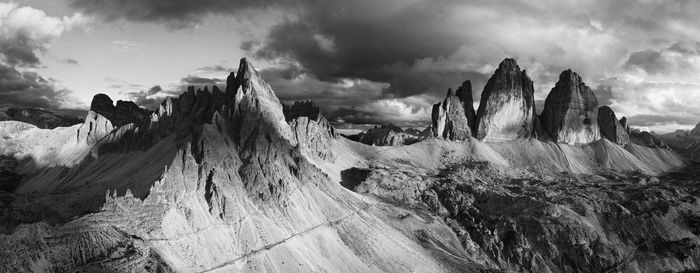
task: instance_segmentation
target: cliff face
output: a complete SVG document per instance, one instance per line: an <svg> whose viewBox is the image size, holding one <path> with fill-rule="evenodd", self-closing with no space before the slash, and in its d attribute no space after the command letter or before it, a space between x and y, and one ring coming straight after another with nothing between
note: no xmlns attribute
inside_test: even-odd
<svg viewBox="0 0 700 273"><path fill-rule="evenodd" d="M601 135L616 144L625 145L630 143L630 139L626 129L617 119L613 110L607 106L603 106L599 108L598 115L598 123L600 130Z"/></svg>
<svg viewBox="0 0 700 273"><path fill-rule="evenodd" d="M114 105L110 97L101 93L94 96L90 106L90 110L107 118L117 128L130 123L136 123L140 122L148 117L150 113L146 110L139 107L133 102L120 100Z"/></svg>
<svg viewBox="0 0 700 273"><path fill-rule="evenodd" d="M472 135L471 127L473 123L473 107L471 103L471 85L467 80L459 89L459 95L458 97L452 89L448 90L446 98L441 102L434 105L432 111L432 127L434 131L434 136L450 140L464 140L469 139Z"/></svg>
<svg viewBox="0 0 700 273"><path fill-rule="evenodd" d="M481 101L477 112L476 133L477 138L489 142L504 141L530 137L532 134L535 115L534 92L533 84L525 71L521 70L514 59L505 59L499 66L487 83L481 96Z"/></svg>
<svg viewBox="0 0 700 273"><path fill-rule="evenodd" d="M582 78L577 74L569 69L560 74L559 80L546 98L545 105L541 117L542 124L544 129L554 141L571 144L584 143L589 143L598 140L600 136L598 124L598 103L594 94L590 88L583 83Z"/></svg>
<svg viewBox="0 0 700 273"><path fill-rule="evenodd" d="M291 128L295 140L298 144L304 154L317 161L326 161L333 162L336 156L331 150L331 143L333 139L337 137L335 130L321 113L320 108L314 103L309 100L304 102L295 102L292 106L283 105L283 110L285 117Z"/></svg>

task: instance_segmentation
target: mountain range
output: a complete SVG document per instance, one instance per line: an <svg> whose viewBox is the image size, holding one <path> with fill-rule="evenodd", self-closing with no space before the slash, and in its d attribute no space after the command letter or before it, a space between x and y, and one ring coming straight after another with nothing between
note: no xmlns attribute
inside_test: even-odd
<svg viewBox="0 0 700 273"><path fill-rule="evenodd" d="M534 272L692 272L700 270L700 189L696 162L699 129L683 135L658 136L629 129L625 118L618 119L611 107L599 105L594 92L571 70L563 71L547 97L541 115L537 115L532 80L513 58L502 61L484 88L478 109L473 108L471 81L465 81L432 108L432 126L423 131L387 125L347 138L336 132L312 101L283 105L248 59L242 59L236 72L228 75L225 88L189 89L178 97L168 97L154 112L127 101L114 102L105 94L95 94L86 118L73 125L49 118L17 118L15 114L0 123L0 262L0 272Z"/></svg>

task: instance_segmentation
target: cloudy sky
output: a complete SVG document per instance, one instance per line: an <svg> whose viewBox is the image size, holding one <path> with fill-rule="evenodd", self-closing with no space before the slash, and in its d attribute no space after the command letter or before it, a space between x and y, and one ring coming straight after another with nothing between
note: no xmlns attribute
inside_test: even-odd
<svg viewBox="0 0 700 273"><path fill-rule="evenodd" d="M551 0L493 1L433 0L157 0L20 0L0 3L0 106L21 106L84 111L95 93L102 92L116 99L131 99L146 107L156 105L162 97L180 92L188 85L220 84L243 56L252 60L283 101L310 99L320 104L328 117L357 123L390 122L409 124L430 120L430 106L443 97L448 87L454 88L467 78L473 82L477 102L486 81L503 58L514 57L535 82L536 99L543 101L563 69L570 68L582 75L602 103L609 105L621 116L628 116L632 124L661 132L692 128L700 119L700 15L700 1L625 0L569 1Z"/></svg>

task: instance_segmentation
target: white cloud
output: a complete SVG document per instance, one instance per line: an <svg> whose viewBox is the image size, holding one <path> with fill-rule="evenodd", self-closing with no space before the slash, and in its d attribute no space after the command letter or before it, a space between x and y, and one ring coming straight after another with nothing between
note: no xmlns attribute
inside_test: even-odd
<svg viewBox="0 0 700 273"><path fill-rule="evenodd" d="M78 13L74 14L70 17L66 16L62 18L48 16L44 11L28 7L18 7L16 3L0 3L0 38L5 39L15 38L18 36L23 36L39 43L48 43L59 37L64 31L80 27L86 26L91 19Z"/></svg>
<svg viewBox="0 0 700 273"><path fill-rule="evenodd" d="M431 108L430 98L426 98L425 96L414 96L400 99L382 99L366 104L357 107L356 109L368 113L374 113L376 117L382 120L395 122L400 121L425 121L430 120Z"/></svg>

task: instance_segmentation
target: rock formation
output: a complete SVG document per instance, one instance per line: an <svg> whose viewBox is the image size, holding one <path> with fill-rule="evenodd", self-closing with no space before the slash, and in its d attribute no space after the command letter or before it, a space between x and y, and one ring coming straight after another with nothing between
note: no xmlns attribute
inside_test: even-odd
<svg viewBox="0 0 700 273"><path fill-rule="evenodd" d="M379 146L397 146L413 144L425 139L430 136L430 129L428 129L421 131L411 128L405 130L393 124L383 124L383 125L366 130L354 136L348 138L368 145Z"/></svg>
<svg viewBox="0 0 700 273"><path fill-rule="evenodd" d="M448 90L446 98L441 102L434 105L432 111L432 127L434 131L434 136L450 140L465 140L472 137L472 127L474 123L474 112L472 103L471 88L471 82L465 81L460 87L457 94L451 89Z"/></svg>
<svg viewBox="0 0 700 273"><path fill-rule="evenodd" d="M72 156L76 147L109 147L97 150L98 157L86 157L75 165L45 165L25 177L18 158L0 158L0 165L8 163L11 179L0 178L0 188L14 191L0 193L0 272L414 272L693 272L700 269L700 240L696 237L700 201L696 193L698 167L689 165L688 177L674 175L651 177L684 165L682 159L668 150L629 145L625 149L606 140L578 146L560 145L531 139L496 143L469 141L458 143L430 140L403 147L374 147L332 137L315 105L306 102L283 109L273 90L245 58L237 71L228 77L226 91L189 89L178 97L166 99L148 119L116 127L92 146L70 142L79 126L43 130L17 121L0 122L0 156L14 156L34 146L50 157ZM83 126L87 132L106 132L113 122L94 110ZM312 153L324 149L334 152L335 159ZM328 139L328 146L310 145ZM49 140L59 148L41 145ZM21 157L32 161L33 153Z"/></svg>
<svg viewBox="0 0 700 273"><path fill-rule="evenodd" d="M638 129L630 129L629 137L631 143L633 143L644 146L656 148L664 148L668 146L652 134L646 131L642 131Z"/></svg>
<svg viewBox="0 0 700 273"><path fill-rule="evenodd" d="M700 123L699 123L690 131L690 135L700 137Z"/></svg>
<svg viewBox="0 0 700 273"><path fill-rule="evenodd" d="M7 120L15 120L35 125L39 128L46 129L52 129L58 127L66 127L81 123L82 119L72 116L56 114L52 112L44 110L32 108L9 108L4 110L0 110L0 121Z"/></svg>
<svg viewBox="0 0 700 273"><path fill-rule="evenodd" d="M320 109L316 104L311 101L299 101L290 106L283 104L283 110L285 118L290 125L295 139L299 145L303 153L311 158L316 160L332 162L335 160L335 156L331 150L331 142L336 136L335 130L321 113Z"/></svg>
<svg viewBox="0 0 700 273"><path fill-rule="evenodd" d="M150 116L149 112L137 106L134 102L118 100L115 107L112 100L108 95L100 93L94 96L89 109L107 118L117 128L129 123L136 123L142 121Z"/></svg>
<svg viewBox="0 0 700 273"><path fill-rule="evenodd" d="M676 152L690 159L695 161L700 162L700 123L691 130L678 130L674 132L666 134L660 135L656 135L657 138Z"/></svg>
<svg viewBox="0 0 700 273"><path fill-rule="evenodd" d="M464 107L464 111L467 117L467 121L469 122L469 127L472 133L475 132L476 113L474 109L473 102L472 86L470 80L465 80L456 91L456 95L462 103Z"/></svg>
<svg viewBox="0 0 700 273"><path fill-rule="evenodd" d="M629 135L630 132L630 128L627 121L627 118L623 116L620 120L620 124L623 128Z"/></svg>
<svg viewBox="0 0 700 273"><path fill-rule="evenodd" d="M564 71L560 74L559 79L554 88L553 87L546 99L543 111L541 115L541 121L544 129L554 141L571 144L584 143L589 143L598 140L600 136L598 124L598 102L592 90L586 85L578 74L569 69Z"/></svg>
<svg viewBox="0 0 700 273"><path fill-rule="evenodd" d="M620 123L617 119L614 112L610 107L606 106L601 106L598 111L598 125L600 129L600 134L604 137L616 144L625 145L630 142L629 136L624 127Z"/></svg>
<svg viewBox="0 0 700 273"><path fill-rule="evenodd" d="M515 60L508 58L501 62L494 74L488 81L481 96L480 104L477 112L476 131L477 138L489 142L504 141L530 137L532 134L535 115L534 92L533 84L525 70L521 71Z"/></svg>

